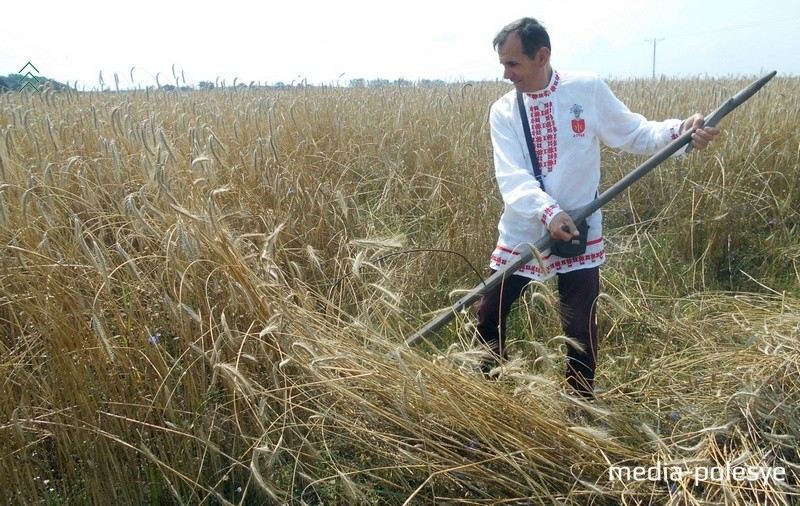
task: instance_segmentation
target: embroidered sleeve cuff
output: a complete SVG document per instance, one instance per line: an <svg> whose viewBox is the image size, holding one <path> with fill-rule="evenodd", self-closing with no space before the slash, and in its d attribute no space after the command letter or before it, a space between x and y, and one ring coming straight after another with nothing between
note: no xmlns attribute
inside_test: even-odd
<svg viewBox="0 0 800 506"><path fill-rule="evenodd" d="M683 125L683 121L679 121L679 122L675 124L670 127L670 136L673 141L677 139L682 133Z"/></svg>
<svg viewBox="0 0 800 506"><path fill-rule="evenodd" d="M549 229L550 224L553 218L561 211L560 207L556 204L552 204L546 208L541 218L541 222Z"/></svg>
<svg viewBox="0 0 800 506"><path fill-rule="evenodd" d="M683 120L676 120L676 123L670 127L669 131L670 133L670 141L676 140L683 132ZM679 156L685 153L690 143L688 143L677 151L673 156Z"/></svg>

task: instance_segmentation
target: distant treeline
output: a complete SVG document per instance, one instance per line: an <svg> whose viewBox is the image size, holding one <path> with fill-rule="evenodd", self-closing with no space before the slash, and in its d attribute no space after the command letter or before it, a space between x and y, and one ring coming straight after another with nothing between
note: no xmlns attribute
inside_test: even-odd
<svg viewBox="0 0 800 506"><path fill-rule="evenodd" d="M5 76L0 76L0 92L9 91L15 91L25 89L29 89L32 91L41 90L47 87L56 90L63 90L67 89L67 85L45 77L16 74L9 74Z"/></svg>
<svg viewBox="0 0 800 506"><path fill-rule="evenodd" d="M45 77L16 74L0 75L0 92L25 90L40 91L45 88L49 88L61 91L71 88L85 91L84 87L78 88L74 85L65 84ZM158 86L147 86L147 89L160 89L166 91L172 91L178 89L182 91L201 90L210 90L220 88L259 88L278 89L309 86L315 87L304 80L299 82L285 83L280 81L273 84L264 84L255 81L248 84L234 80L233 85L226 85L226 81L201 81L195 86L177 86L169 84L165 84ZM367 87L371 88L392 86L407 87L415 86L430 87L447 85L446 81L439 79L423 79L416 81L412 81L401 78L393 80L385 79L375 79L369 80L362 78L356 78L342 83L331 84L331 86ZM113 89L105 85L100 85L100 91L110 91Z"/></svg>

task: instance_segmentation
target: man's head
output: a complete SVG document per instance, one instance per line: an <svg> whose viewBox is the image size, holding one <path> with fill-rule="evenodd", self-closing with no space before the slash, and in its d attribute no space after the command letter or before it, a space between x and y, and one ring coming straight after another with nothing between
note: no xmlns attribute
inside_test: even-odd
<svg viewBox="0 0 800 506"><path fill-rule="evenodd" d="M537 52L541 47L545 47L549 50L551 49L550 38L545 28L535 18L526 17L517 20L509 24L500 31L496 36L493 42L494 49L497 50L508 41L509 36L515 34L519 36L522 44L523 53L530 58L534 58Z"/></svg>
<svg viewBox="0 0 800 506"><path fill-rule="evenodd" d="M518 91L527 92L539 91L548 85L552 72L550 65L550 40L546 30L538 21L532 18L522 18L506 26L498 33L493 42L500 58L500 62L504 67L504 78L510 80Z"/></svg>

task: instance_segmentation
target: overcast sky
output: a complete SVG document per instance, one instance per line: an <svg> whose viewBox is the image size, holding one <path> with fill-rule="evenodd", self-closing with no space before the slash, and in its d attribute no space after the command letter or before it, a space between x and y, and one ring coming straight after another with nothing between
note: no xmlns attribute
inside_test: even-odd
<svg viewBox="0 0 800 506"><path fill-rule="evenodd" d="M655 39L655 73L670 76L756 76L776 69L780 75L800 75L800 3L796 0L671 0L663 3L649 0L532 0L467 2L447 0L408 0L392 2L352 0L284 0L280 2L141 0L120 2L91 0L76 2L45 0L35 2L9 1L2 7L3 27L0 33L0 75L17 73L30 61L41 75L89 89L98 86L101 71L107 86L113 87L115 72L122 87L155 85L157 76L161 84L175 84L172 70L190 86L205 81L288 83L306 80L310 84L345 84L352 79L441 79L447 81L502 79L502 71L491 43L496 32L509 22L523 16L536 16L549 30L553 47L552 63L557 70L588 70L609 78L652 76Z"/></svg>

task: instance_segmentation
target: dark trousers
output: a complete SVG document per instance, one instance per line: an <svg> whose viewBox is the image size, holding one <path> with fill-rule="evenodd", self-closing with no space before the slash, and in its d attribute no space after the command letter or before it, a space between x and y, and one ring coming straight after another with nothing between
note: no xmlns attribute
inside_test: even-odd
<svg viewBox="0 0 800 506"><path fill-rule="evenodd" d="M596 307L596 301L599 295L599 267L595 267L557 274L560 305L560 318L564 334L577 342L580 347L567 343L566 379L569 386L577 393L587 397L593 397L594 379L598 349ZM498 287L482 297L477 307L478 319L477 329L482 343L490 349L496 359L507 359L506 342L506 322L512 306L520 298L531 279L518 275L511 275Z"/></svg>

